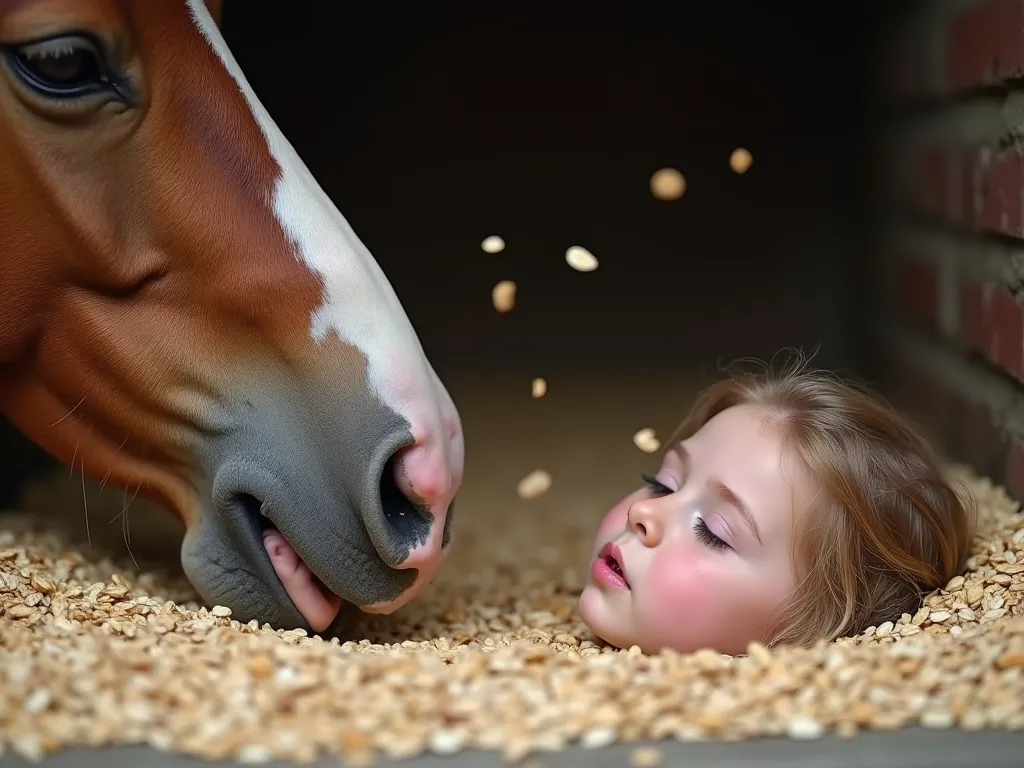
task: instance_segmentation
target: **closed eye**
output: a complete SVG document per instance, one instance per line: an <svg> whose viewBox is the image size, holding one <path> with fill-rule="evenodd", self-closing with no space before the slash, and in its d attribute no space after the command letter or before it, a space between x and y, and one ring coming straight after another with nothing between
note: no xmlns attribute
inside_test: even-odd
<svg viewBox="0 0 1024 768"><path fill-rule="evenodd" d="M697 538L704 544L713 550L720 551L731 549L730 545L712 532L702 518L697 518L694 524L694 528Z"/></svg>
<svg viewBox="0 0 1024 768"><path fill-rule="evenodd" d="M713 533L702 518L697 518L694 524L694 528L697 538L706 546L716 551L722 551L733 548L728 543ZM649 489L654 493L664 495L674 493L673 489L660 482L654 475L643 474L642 478Z"/></svg>
<svg viewBox="0 0 1024 768"><path fill-rule="evenodd" d="M660 482L655 476L647 474L643 474L642 477L649 489L655 493L662 494L670 494L674 492L671 488Z"/></svg>

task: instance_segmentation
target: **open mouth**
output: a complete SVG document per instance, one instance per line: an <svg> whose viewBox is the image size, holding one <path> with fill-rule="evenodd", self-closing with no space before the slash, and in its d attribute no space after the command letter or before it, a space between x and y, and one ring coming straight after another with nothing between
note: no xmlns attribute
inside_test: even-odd
<svg viewBox="0 0 1024 768"><path fill-rule="evenodd" d="M277 576L290 599L314 632L322 632L331 625L341 608L342 598L330 591L305 563L285 536L263 512L260 503L254 497L242 495L239 499L250 518L260 525L262 543Z"/></svg>
<svg viewBox="0 0 1024 768"><path fill-rule="evenodd" d="M621 551L615 543L607 543L600 551L595 559L591 569L592 576L597 581L608 586L629 589L630 587L625 570Z"/></svg>

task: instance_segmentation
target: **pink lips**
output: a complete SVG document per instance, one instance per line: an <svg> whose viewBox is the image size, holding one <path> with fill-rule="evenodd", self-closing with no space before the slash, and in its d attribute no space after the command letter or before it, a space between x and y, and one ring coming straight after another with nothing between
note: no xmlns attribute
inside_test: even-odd
<svg viewBox="0 0 1024 768"><path fill-rule="evenodd" d="M606 586L628 590L630 588L624 566L624 562L620 548L615 543L608 543L602 548L592 564L591 575L595 582Z"/></svg>

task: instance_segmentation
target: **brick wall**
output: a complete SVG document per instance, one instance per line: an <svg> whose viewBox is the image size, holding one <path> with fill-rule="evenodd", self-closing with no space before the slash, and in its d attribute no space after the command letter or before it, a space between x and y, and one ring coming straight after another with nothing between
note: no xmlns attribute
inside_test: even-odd
<svg viewBox="0 0 1024 768"><path fill-rule="evenodd" d="M875 275L879 310L873 329L880 383L945 449L950 458L967 462L1024 499L1024 134L1024 0L931 0L919 3L892 28L880 74L885 95L880 195L884 231Z"/></svg>

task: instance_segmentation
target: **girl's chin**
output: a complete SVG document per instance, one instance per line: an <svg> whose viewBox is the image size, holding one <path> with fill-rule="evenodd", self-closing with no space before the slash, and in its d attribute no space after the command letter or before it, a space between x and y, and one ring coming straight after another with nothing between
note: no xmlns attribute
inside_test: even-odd
<svg viewBox="0 0 1024 768"><path fill-rule="evenodd" d="M595 623L600 623L600 615L602 606L598 603L603 599L599 591L593 584L587 584L582 591L578 600L577 608L582 619L593 631L597 632L594 626Z"/></svg>
<svg viewBox="0 0 1024 768"><path fill-rule="evenodd" d="M620 639L617 629L621 630L621 620L617 620L616 612L600 589L592 584L588 584L583 590L578 601L578 611L582 620L593 633L603 641L618 647Z"/></svg>

